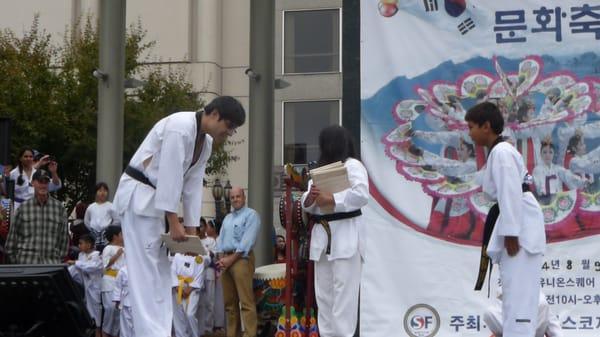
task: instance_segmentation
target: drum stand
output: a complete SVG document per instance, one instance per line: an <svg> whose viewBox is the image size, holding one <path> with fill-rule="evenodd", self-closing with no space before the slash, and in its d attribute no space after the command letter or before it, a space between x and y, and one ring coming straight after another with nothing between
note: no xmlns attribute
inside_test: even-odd
<svg viewBox="0 0 600 337"><path fill-rule="evenodd" d="M285 337L292 337L291 324L291 313L294 302L293 293L295 281L300 281L299 260L302 258L299 252L297 233L293 230L293 210L292 187L294 184L289 175L285 180L285 192L286 196L285 201L285 207L286 251L286 273L285 278L286 284L284 298L285 322ZM314 262L307 258L306 265L306 272L305 277L302 281L305 283L304 306L300 312L304 314L304 321L300 322L304 331L301 336L304 337L318 337L318 333L311 333L311 321L313 321L313 312L315 313L315 322L316 320L316 310L313 311L314 293ZM307 227L307 239L305 243L309 248L310 240L310 235L315 221L309 220ZM298 337L298 335L293 336Z"/></svg>

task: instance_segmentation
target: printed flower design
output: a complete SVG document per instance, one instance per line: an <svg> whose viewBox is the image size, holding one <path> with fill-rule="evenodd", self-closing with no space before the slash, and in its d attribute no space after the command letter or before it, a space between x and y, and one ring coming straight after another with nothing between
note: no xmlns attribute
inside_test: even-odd
<svg viewBox="0 0 600 337"><path fill-rule="evenodd" d="M566 71L543 74L543 59L538 56L530 56L521 60L516 68L506 71L500 64L504 62L495 57L490 60L495 71L493 74L483 70L473 70L463 74L454 82L433 80L426 86L414 88L415 95L397 102L391 112L397 125L381 137L387 156L396 163L396 171L408 180L421 183L423 190L435 199L467 198L466 207L483 219L492 203L485 198L476 179L485 162L485 151L472 144L464 117L469 108L482 101L491 101L497 104L505 120L505 135L522 153L529 142L541 140L541 135L550 135L557 125L586 119L588 113L594 114L600 111L600 100L594 99L600 92L600 79L592 78L580 79L575 75ZM546 225L572 219L580 207L593 202L576 191L567 191L557 194L551 205L543 208ZM533 154L526 164L535 164Z"/></svg>

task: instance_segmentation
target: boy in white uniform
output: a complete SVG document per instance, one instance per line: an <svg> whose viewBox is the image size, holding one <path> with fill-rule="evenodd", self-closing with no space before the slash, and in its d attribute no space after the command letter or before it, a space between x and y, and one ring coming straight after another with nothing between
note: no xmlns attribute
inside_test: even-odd
<svg viewBox="0 0 600 337"><path fill-rule="evenodd" d="M199 303L200 291L204 282L204 265L210 261L210 257L195 255L190 253L184 254L176 253L173 259L171 267L173 296L173 324L176 337L199 337L199 327L196 315Z"/></svg>
<svg viewBox="0 0 600 337"><path fill-rule="evenodd" d="M538 300L540 289L541 265L546 243L543 215L539 204L532 193L528 191L528 173L521 155L514 147L500 136L503 130L504 120L496 105L485 101L468 110L465 118L469 128L469 134L475 144L489 148L488 156L481 183L483 191L492 200L497 201L497 205L490 210L490 215L499 210L498 218L485 222L494 226L487 248L487 254L493 262L499 264L502 287L503 337L533 337L537 328Z"/></svg>
<svg viewBox="0 0 600 337"><path fill-rule="evenodd" d="M99 252L94 249L94 238L89 235L82 235L79 240L79 246L80 252L77 261L71 260L67 262L82 277L85 290L85 297L86 307L91 317L95 320L97 337L101 337L101 313L102 309L101 298L101 286L103 271L102 260Z"/></svg>
<svg viewBox="0 0 600 337"><path fill-rule="evenodd" d="M119 337L134 337L134 330L131 304L129 296L128 274L126 266L122 266L117 276L112 300L116 308L120 310L119 325L120 325L119 332Z"/></svg>
<svg viewBox="0 0 600 337"><path fill-rule="evenodd" d="M211 153L213 140L217 144L223 143L245 120L245 111L238 101L228 95L216 98L201 111L173 113L156 123L133 156L120 180L114 199L115 208L120 217L127 251L126 258L130 274L130 292L136 333L145 337L166 337L171 335L173 312L170 289L169 261L160 237L167 227L173 241L185 241L185 234L194 235L199 224L202 205L202 186L206 165ZM191 227L185 227L178 219L177 212L181 200L183 204L184 223Z"/></svg>
<svg viewBox="0 0 600 337"><path fill-rule="evenodd" d="M105 235L109 243L102 252L102 256L104 272L102 280L102 301L104 312L102 326L102 330L105 336L112 337L119 335L119 319L120 313L113 303L112 299L115 286L116 279L120 270L124 265L124 258L123 239L120 226L111 225L106 228Z"/></svg>

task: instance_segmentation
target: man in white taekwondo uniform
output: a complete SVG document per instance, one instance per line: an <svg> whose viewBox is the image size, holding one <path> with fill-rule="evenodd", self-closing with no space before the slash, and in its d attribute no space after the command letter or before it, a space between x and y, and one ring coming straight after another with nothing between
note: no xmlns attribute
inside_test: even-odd
<svg viewBox="0 0 600 337"><path fill-rule="evenodd" d="M194 235L200 220L202 200L202 186L206 165L210 155L213 142L222 143L245 121L245 111L238 101L228 96L216 97L202 112L178 112L164 118L154 125L132 158L121 179L115 195L114 206L121 218L125 244L127 248L126 261L129 271L129 285L134 326L137 336L152 337L170 337L173 312L171 297L170 268L165 249L159 236L165 231L165 219L172 239L183 242L186 234ZM181 200L183 204L184 223L179 223L177 211Z"/></svg>
<svg viewBox="0 0 600 337"><path fill-rule="evenodd" d="M503 337L534 337L537 326L538 308L542 259L546 242L543 215L539 204L524 182L528 174L521 154L500 136L503 130L504 122L498 109L493 103L485 102L470 108L465 117L469 128L469 133L475 144L488 147L489 153L481 181L483 192L492 200L497 201L497 205L492 208L486 220L486 233L488 229L488 223L493 226L487 247L487 254L493 262L499 264L502 289ZM486 240L484 235L484 249L486 246Z"/></svg>

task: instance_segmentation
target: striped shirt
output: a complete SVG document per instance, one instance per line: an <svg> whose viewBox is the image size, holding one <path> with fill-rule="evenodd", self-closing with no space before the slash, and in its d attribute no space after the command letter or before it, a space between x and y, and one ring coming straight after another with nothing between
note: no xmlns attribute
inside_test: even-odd
<svg viewBox="0 0 600 337"><path fill-rule="evenodd" d="M15 220L11 225L6 243L6 250L10 263L17 264L55 264L63 262L63 258L67 253L69 236L66 211L61 202L49 196L46 203L42 204L34 197L23 203L16 213Z"/></svg>

